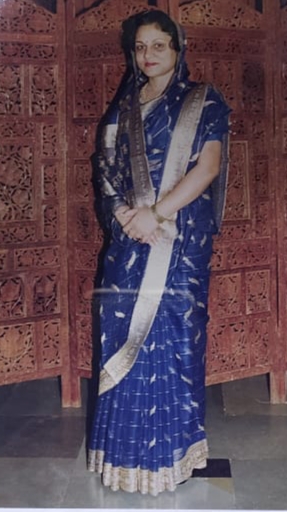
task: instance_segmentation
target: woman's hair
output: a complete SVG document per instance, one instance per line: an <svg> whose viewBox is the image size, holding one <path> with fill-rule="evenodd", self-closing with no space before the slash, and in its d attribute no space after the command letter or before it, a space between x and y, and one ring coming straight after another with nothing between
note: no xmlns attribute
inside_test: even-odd
<svg viewBox="0 0 287 512"><path fill-rule="evenodd" d="M160 10L146 10L129 17L122 24L122 35L121 39L122 47L127 58L131 56L131 51L134 51L136 34L139 28L144 25L150 25L155 24L164 32L165 32L171 36L171 40L174 50L178 52L180 51L180 47L177 27L175 23L167 14Z"/></svg>

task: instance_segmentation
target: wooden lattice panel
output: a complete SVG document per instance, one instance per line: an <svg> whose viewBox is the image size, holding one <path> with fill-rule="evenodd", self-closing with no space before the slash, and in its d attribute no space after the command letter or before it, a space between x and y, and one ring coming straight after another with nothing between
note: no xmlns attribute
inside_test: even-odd
<svg viewBox="0 0 287 512"><path fill-rule="evenodd" d="M119 43L119 30L122 20L133 13L153 6L167 11L184 26L187 36L187 55L192 79L212 82L222 90L232 109L231 166L225 217L221 237L215 242L210 302L209 348L207 358L208 382L219 382L243 376L271 372L271 390L275 400L284 398L284 375L287 365L286 323L287 178L287 9L286 0L263 0L262 4L254 0L160 0L156 1L130 0L113 1L73 0L66 2L51 0L6 0L0 4L0 358L0 384L55 375L62 375L63 404L79 405L79 377L91 374L91 302L98 254L102 244L102 236L94 216L90 158L93 151L97 123L115 93L125 66Z"/></svg>
<svg viewBox="0 0 287 512"><path fill-rule="evenodd" d="M180 5L178 15L180 23L184 26L193 26L214 27L232 29L245 29L258 30L263 28L263 24L262 15L254 8L248 6L246 1L229 0L227 3L221 0L197 0L199 1L183 2L185 3L179 2ZM172 9L175 9L176 0L173 3Z"/></svg>
<svg viewBox="0 0 287 512"><path fill-rule="evenodd" d="M268 372L272 369L276 334L276 322L277 306L274 294L276 290L276 268L274 255L276 251L276 237L272 227L275 221L274 184L272 178L274 171L274 162L270 144L272 136L272 91L269 71L272 57L268 50L267 20L263 13L256 9L255 3L236 0L227 3L220 0L200 1L170 2L172 12L185 28L188 45L187 57L192 79L212 82L221 90L232 110L229 181L225 213L221 236L215 240L212 267L209 310L210 316L207 362L207 382L212 383Z"/></svg>
<svg viewBox="0 0 287 512"><path fill-rule="evenodd" d="M269 142L272 135L272 97L271 76L267 71L271 64L267 33L267 15L256 8L256 2L245 0L233 0L227 3L223 0L199 1L159 2L157 7L165 8L184 25L187 37L187 57L192 79L212 82L221 89L232 109L231 161L227 203L221 238L215 241L210 302L209 348L207 358L208 382L216 382L271 371L273 353L270 347L275 338L276 300L275 234L272 228L275 221L273 172L274 168ZM75 17L76 7L68 12L69 69L76 81L69 80L68 103L71 107L69 113L70 151L69 217L75 227L70 239L73 254L70 263L70 298L72 329L73 370L77 376L91 374L91 336L90 299L92 295L97 253L102 245L101 234L95 220L92 205L89 156L93 151L94 134L98 120L116 91L125 66L123 56L120 50L118 30L123 19L144 7L150 7L147 2L122 1L117 3L107 0L96 6L87 6L81 15ZM74 393L78 389L74 381Z"/></svg>
<svg viewBox="0 0 287 512"><path fill-rule="evenodd" d="M69 270L70 276L70 306L72 357L74 384L73 391L75 401L78 393L78 377L91 375L92 338L91 333L91 301L98 256L102 243L102 234L96 222L93 206L93 193L91 185L91 170L90 157L93 152L97 123L114 95L125 69L125 60L119 45L119 29L123 20L130 15L151 6L145 1L124 0L117 2L107 0L98 5L85 10L78 16L74 15L80 8L80 2L68 5L67 16L68 38L68 67L75 80L68 80L68 105L69 159L69 211L68 215L70 222L69 242L71 253ZM163 2L158 2L157 7L162 7Z"/></svg>
<svg viewBox="0 0 287 512"><path fill-rule="evenodd" d="M0 384L54 375L63 375L67 366L67 331L65 322L67 307L65 296L65 264L64 258L66 239L64 203L65 199L64 170L63 137L64 116L63 105L63 41L59 34L61 12L57 15L29 0L8 0L0 5L0 229Z"/></svg>

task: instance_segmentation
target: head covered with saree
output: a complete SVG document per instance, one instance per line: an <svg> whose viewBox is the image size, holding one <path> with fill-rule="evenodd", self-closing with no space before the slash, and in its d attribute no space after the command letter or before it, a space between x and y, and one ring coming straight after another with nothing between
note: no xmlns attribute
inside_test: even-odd
<svg viewBox="0 0 287 512"><path fill-rule="evenodd" d="M164 12L160 10L145 10L135 14L124 20L122 24L121 45L125 55L127 63L127 72L123 79L122 85L127 82L131 81L140 88L148 79L136 64L135 49L136 36L140 27L153 25L158 29L167 34L171 37L170 45L177 53L177 57L174 75L169 85L170 87L175 81L182 80L187 80L189 73L185 60L186 42L184 31L182 27L173 20Z"/></svg>

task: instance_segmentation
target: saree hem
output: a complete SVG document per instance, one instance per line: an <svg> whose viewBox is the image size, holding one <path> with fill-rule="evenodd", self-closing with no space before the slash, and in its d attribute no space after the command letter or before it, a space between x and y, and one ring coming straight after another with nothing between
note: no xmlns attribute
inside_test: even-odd
<svg viewBox="0 0 287 512"><path fill-rule="evenodd" d="M155 496L164 491L175 491L177 485L191 477L194 469L203 469L206 465L208 454L207 442L205 439L192 445L187 451L184 457L178 461L175 461L173 467L162 467L157 471L152 471L138 467L134 468L127 468L119 466L114 466L110 463L104 462L105 454L104 450L89 450L88 469L91 472L95 472L102 475L102 481L103 485L109 487L114 491L121 490L132 493L139 492L142 494L150 494Z"/></svg>

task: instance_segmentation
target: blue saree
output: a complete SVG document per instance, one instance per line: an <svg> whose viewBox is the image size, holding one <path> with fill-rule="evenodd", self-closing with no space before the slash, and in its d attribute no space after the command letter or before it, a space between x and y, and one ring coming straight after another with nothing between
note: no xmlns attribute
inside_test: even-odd
<svg viewBox="0 0 287 512"><path fill-rule="evenodd" d="M205 408L205 372L206 328L208 320L208 293L213 236L218 230L224 201L221 196L219 214L214 201L215 189L211 186L199 197L178 212L170 222L162 225L164 242L155 249L128 238L112 214L121 205L149 205L164 193L164 184L169 181L169 161L173 156L169 151L173 139L183 128L178 121L188 95L199 86L189 80L182 52L171 84L161 97L144 105L139 104L137 92L145 79L131 74L122 90L120 99L112 104L102 123L100 145L95 173L95 187L101 187L103 218L110 237L104 260L101 287L95 291L99 302L101 350L99 391L89 444L88 469L102 475L103 484L115 490L138 491L155 495L165 490L174 490L177 484L190 477L194 468L205 467L208 451L204 424ZM223 144L221 178L226 181L226 158L229 110L219 92L211 86L206 86L199 120L195 127L193 141L187 149L187 165L184 172L190 172L195 165L205 141L220 140ZM137 182L136 166L132 163L134 158L148 168L150 187L146 195ZM141 150L140 156L133 150L134 132L138 132Z"/></svg>

